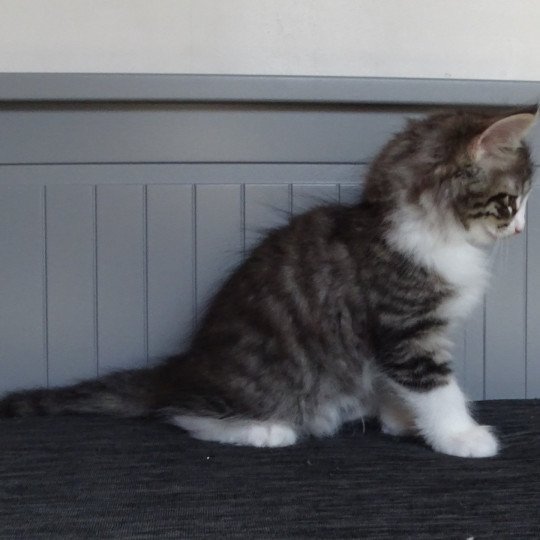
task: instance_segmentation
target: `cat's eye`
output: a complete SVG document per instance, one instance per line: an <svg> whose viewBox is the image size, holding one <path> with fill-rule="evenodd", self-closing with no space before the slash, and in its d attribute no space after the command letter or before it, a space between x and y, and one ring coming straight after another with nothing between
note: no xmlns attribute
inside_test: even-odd
<svg viewBox="0 0 540 540"><path fill-rule="evenodd" d="M500 218L507 219L511 218L517 211L517 197L513 195L507 194L501 194L497 196L497 207Z"/></svg>

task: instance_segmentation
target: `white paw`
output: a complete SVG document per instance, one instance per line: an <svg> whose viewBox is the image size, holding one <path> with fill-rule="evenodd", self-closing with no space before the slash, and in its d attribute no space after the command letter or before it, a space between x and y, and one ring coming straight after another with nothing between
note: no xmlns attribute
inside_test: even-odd
<svg viewBox="0 0 540 540"><path fill-rule="evenodd" d="M259 425L250 426L247 436L248 444L258 447L280 447L292 445L296 442L297 437L295 431L290 428L290 427L278 424L263 424Z"/></svg>
<svg viewBox="0 0 540 540"><path fill-rule="evenodd" d="M193 437L201 440L214 441L223 443L261 447L280 447L294 444L298 438L295 430L285 424L260 421L234 420L186 415L175 415L169 419L175 425L190 432Z"/></svg>
<svg viewBox="0 0 540 540"><path fill-rule="evenodd" d="M460 457L472 457L477 458L488 457L496 455L498 451L499 445L496 437L492 434L489 426L474 425L462 431L455 433L442 435L432 442L432 446L434 450L447 454Z"/></svg>

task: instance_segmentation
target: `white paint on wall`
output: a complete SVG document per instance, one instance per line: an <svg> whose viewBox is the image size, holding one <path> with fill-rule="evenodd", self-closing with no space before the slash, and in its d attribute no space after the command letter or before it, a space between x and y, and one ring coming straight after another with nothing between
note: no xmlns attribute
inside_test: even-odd
<svg viewBox="0 0 540 540"><path fill-rule="evenodd" d="M0 72L100 72L248 74L426 77L489 79L540 80L540 2L535 0L163 0L0 0Z"/></svg>

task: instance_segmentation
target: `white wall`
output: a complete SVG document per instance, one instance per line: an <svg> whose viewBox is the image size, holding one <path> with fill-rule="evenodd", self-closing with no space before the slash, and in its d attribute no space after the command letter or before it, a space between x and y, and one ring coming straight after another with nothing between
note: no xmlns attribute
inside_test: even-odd
<svg viewBox="0 0 540 540"><path fill-rule="evenodd" d="M118 72L383 76L540 80L540 2L536 0L0 0L0 72Z"/></svg>

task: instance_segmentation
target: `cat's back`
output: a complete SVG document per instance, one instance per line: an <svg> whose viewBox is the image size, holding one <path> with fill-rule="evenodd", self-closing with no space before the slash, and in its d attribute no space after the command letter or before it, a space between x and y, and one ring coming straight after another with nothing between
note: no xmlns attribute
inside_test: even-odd
<svg viewBox="0 0 540 540"><path fill-rule="evenodd" d="M252 283L255 279L263 287L262 277L265 283L271 283L275 290L292 285L291 280L310 282L316 287L330 286L340 272L351 271L358 263L369 239L368 231L372 220L369 212L360 205L350 206L338 204L320 206L292 218L288 224L269 232L260 244L256 246L232 277L236 287Z"/></svg>
<svg viewBox="0 0 540 540"><path fill-rule="evenodd" d="M350 248L352 243L357 250L361 250L364 243L369 240L369 232L373 227L373 218L371 209L360 203L355 205L332 204L319 206L302 214L292 217L288 224L268 232L264 239L254 249L251 254L251 260L257 263L268 260L274 264L277 260L291 262L313 258L324 259L333 254L342 253L342 248Z"/></svg>
<svg viewBox="0 0 540 540"><path fill-rule="evenodd" d="M208 306L205 318L200 326L199 337L220 328L222 332L230 333L232 321L259 321L262 325L272 320L270 327L266 329L269 335L279 329L278 321L282 320L285 325L291 314L306 326L318 327L327 311L336 309L345 298L358 296L358 276L369 240L370 214L362 205L350 206L336 204L321 206L292 218L288 224L269 232L225 282Z"/></svg>

